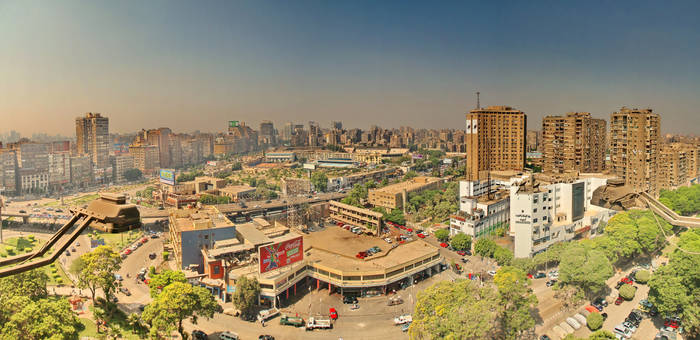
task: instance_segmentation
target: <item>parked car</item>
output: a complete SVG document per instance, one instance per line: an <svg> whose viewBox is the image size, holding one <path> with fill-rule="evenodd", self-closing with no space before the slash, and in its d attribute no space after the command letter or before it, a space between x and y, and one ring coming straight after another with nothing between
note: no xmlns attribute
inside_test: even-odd
<svg viewBox="0 0 700 340"><path fill-rule="evenodd" d="M443 242L439 244L441 245L440 246L444 248L447 248L448 246L448 244Z"/></svg>
<svg viewBox="0 0 700 340"><path fill-rule="evenodd" d="M539 272L534 275L534 278L538 279L542 278L546 278L546 274L542 272Z"/></svg>
<svg viewBox="0 0 700 340"><path fill-rule="evenodd" d="M208 338L207 334L200 330L195 330L190 334L192 334L192 338L196 340L207 340Z"/></svg>
<svg viewBox="0 0 700 340"><path fill-rule="evenodd" d="M275 338L273 336L269 335L260 335L258 339L259 340L275 340Z"/></svg>
<svg viewBox="0 0 700 340"><path fill-rule="evenodd" d="M426 235L422 233L418 233L417 236L417 237L421 238L425 238L426 236Z"/></svg>
<svg viewBox="0 0 700 340"><path fill-rule="evenodd" d="M150 253L149 255L149 259L153 260L156 259L157 256L156 253Z"/></svg>
<svg viewBox="0 0 700 340"><path fill-rule="evenodd" d="M131 294L129 290L125 287L122 287L118 290L122 293L127 296L130 296Z"/></svg>
<svg viewBox="0 0 700 340"><path fill-rule="evenodd" d="M491 270L487 272L489 275L494 276L496 275L496 271L492 270Z"/></svg>
<svg viewBox="0 0 700 340"><path fill-rule="evenodd" d="M239 336L233 332L225 331L218 335L221 340L239 340Z"/></svg>
<svg viewBox="0 0 700 340"><path fill-rule="evenodd" d="M358 301L357 297L348 295L345 295L343 298L343 303L346 304L354 304L358 303Z"/></svg>
<svg viewBox="0 0 700 340"><path fill-rule="evenodd" d="M466 252L464 251L457 251L456 253L461 256L466 256Z"/></svg>
<svg viewBox="0 0 700 340"><path fill-rule="evenodd" d="M336 320L338 318L338 314L335 308L329 308L329 316L332 320Z"/></svg>
<svg viewBox="0 0 700 340"><path fill-rule="evenodd" d="M619 295L615 301L615 305L619 305L625 300L620 296Z"/></svg>
<svg viewBox="0 0 700 340"><path fill-rule="evenodd" d="M546 282L546 286L549 287L554 286L552 285L556 284L557 280L553 279L551 280L550 280Z"/></svg>

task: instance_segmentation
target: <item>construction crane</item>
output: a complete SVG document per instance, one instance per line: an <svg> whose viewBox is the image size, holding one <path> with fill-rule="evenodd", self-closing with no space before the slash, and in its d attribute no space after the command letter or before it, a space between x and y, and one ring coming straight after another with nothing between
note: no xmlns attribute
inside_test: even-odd
<svg viewBox="0 0 700 340"><path fill-rule="evenodd" d="M126 203L126 196L122 194L102 193L100 198L92 202L85 208L71 208L72 218L64 225L39 249L33 252L14 256L0 260L0 278L16 274L40 267L48 265L56 260L77 238L88 226L105 232L116 233L138 228L142 225L139 211L135 205ZM73 226L76 226L65 240L58 242ZM56 244L56 250L47 257L42 257Z"/></svg>

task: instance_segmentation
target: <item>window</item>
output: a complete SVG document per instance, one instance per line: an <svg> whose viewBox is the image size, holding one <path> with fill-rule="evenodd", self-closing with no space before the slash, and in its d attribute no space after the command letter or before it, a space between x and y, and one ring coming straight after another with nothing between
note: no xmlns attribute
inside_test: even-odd
<svg viewBox="0 0 700 340"><path fill-rule="evenodd" d="M218 266L214 266L213 269L213 273L216 274L220 274L220 266L216 265Z"/></svg>

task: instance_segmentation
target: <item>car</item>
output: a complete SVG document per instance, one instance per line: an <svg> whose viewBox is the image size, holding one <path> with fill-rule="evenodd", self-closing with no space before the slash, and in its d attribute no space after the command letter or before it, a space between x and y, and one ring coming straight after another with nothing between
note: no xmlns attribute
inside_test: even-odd
<svg viewBox="0 0 700 340"><path fill-rule="evenodd" d="M625 300L620 296L619 295L615 301L615 305L619 305Z"/></svg>
<svg viewBox="0 0 700 340"><path fill-rule="evenodd" d="M539 340L551 340L551 338L550 337L546 335L543 335L539 337Z"/></svg>
<svg viewBox="0 0 700 340"><path fill-rule="evenodd" d="M81 245L79 244L81 243L77 242L76 241L75 246L79 247Z"/></svg>
<svg viewBox="0 0 700 340"><path fill-rule="evenodd" d="M608 314L604 312L602 313L601 314L602 318L603 316L603 320L606 320L608 318Z"/></svg>
<svg viewBox="0 0 700 340"><path fill-rule="evenodd" d="M534 275L534 278L538 279L542 278L546 278L546 274L542 272L539 272Z"/></svg>
<svg viewBox="0 0 700 340"><path fill-rule="evenodd" d="M149 259L153 260L156 259L157 256L156 253L150 253L149 255Z"/></svg>
<svg viewBox="0 0 700 340"><path fill-rule="evenodd" d="M358 300L356 296L345 295L344 297L343 295L343 303L346 304L357 304L358 302Z"/></svg>
<svg viewBox="0 0 700 340"><path fill-rule="evenodd" d="M443 242L439 244L441 245L440 246L443 248L447 248L448 246L448 244Z"/></svg>
<svg viewBox="0 0 700 340"><path fill-rule="evenodd" d="M622 324L618 324L620 325L615 326L613 330L613 333L618 334L623 338L631 338L632 334L631 330L626 327Z"/></svg>
<svg viewBox="0 0 700 340"><path fill-rule="evenodd" d="M390 244L392 243L392 240L391 239L387 237L388 238L384 238L384 241Z"/></svg>
<svg viewBox="0 0 700 340"><path fill-rule="evenodd" d="M635 282L628 277L624 277L619 281L627 284L632 284Z"/></svg>
<svg viewBox="0 0 700 340"><path fill-rule="evenodd" d="M65 253L66 256L70 256L71 255L69 250L66 250Z"/></svg>
<svg viewBox="0 0 700 340"><path fill-rule="evenodd" d="M145 237L141 239L140 242L140 243L144 244L144 243L148 242L149 239L146 237Z"/></svg>
<svg viewBox="0 0 700 340"><path fill-rule="evenodd" d="M115 273L114 276L115 280L118 281L123 281L123 277L119 274Z"/></svg>
<svg viewBox="0 0 700 340"><path fill-rule="evenodd" d="M336 320L338 318L338 314L336 310L336 309L331 307L330 309L329 307L329 316L332 320Z"/></svg>
<svg viewBox="0 0 700 340"><path fill-rule="evenodd" d="M457 251L456 253L461 256L466 256L466 252L464 251Z"/></svg>
<svg viewBox="0 0 700 340"><path fill-rule="evenodd" d="M60 213L62 213L64 211L60 209L56 209L55 212Z"/></svg>
<svg viewBox="0 0 700 340"><path fill-rule="evenodd" d="M616 284L615 288L618 289L624 285L625 283L621 281L620 281Z"/></svg>
<svg viewBox="0 0 700 340"><path fill-rule="evenodd" d="M626 327L633 333L637 330L637 325L639 324L636 325L632 322L626 320L621 324Z"/></svg>
<svg viewBox="0 0 700 340"><path fill-rule="evenodd" d="M131 296L131 294L129 290L125 287L122 287L118 290L121 292L125 295L127 296Z"/></svg>
<svg viewBox="0 0 700 340"><path fill-rule="evenodd" d="M494 276L496 275L496 271L492 270L491 270L487 272L489 275Z"/></svg>
<svg viewBox="0 0 700 340"><path fill-rule="evenodd" d="M552 285L556 284L557 280L553 279L551 280L550 280L546 282L546 286L549 287L554 286Z"/></svg>
<svg viewBox="0 0 700 340"><path fill-rule="evenodd" d="M602 297L598 297L600 298L595 299L592 302L592 304L598 304L604 307L607 307L608 305L608 303L606 299Z"/></svg>
<svg viewBox="0 0 700 340"><path fill-rule="evenodd" d="M76 252L76 248L74 247L72 247L71 250L71 252Z"/></svg>
<svg viewBox="0 0 700 340"><path fill-rule="evenodd" d="M463 263L467 263L469 260L466 258L461 258L461 262Z"/></svg>
<svg viewBox="0 0 700 340"><path fill-rule="evenodd" d="M191 332L192 338L192 339L197 340L207 340L208 338L207 334L200 330L195 330Z"/></svg>
<svg viewBox="0 0 700 340"><path fill-rule="evenodd" d="M25 214L28 213L24 210L19 210L19 213Z"/></svg>
<svg viewBox="0 0 700 340"><path fill-rule="evenodd" d="M128 255L132 253L132 250L129 248L127 248L123 253L126 255Z"/></svg>
<svg viewBox="0 0 700 340"><path fill-rule="evenodd" d="M675 316L669 316L671 317L666 317L664 320L664 325L665 327L669 327L675 329L679 328L681 321L679 317Z"/></svg>
<svg viewBox="0 0 700 340"><path fill-rule="evenodd" d="M260 335L258 339L259 340L275 340L275 338L273 336L269 335Z"/></svg>
<svg viewBox="0 0 700 340"><path fill-rule="evenodd" d="M418 233L417 236L418 237L422 239L426 237L426 235L421 233Z"/></svg>

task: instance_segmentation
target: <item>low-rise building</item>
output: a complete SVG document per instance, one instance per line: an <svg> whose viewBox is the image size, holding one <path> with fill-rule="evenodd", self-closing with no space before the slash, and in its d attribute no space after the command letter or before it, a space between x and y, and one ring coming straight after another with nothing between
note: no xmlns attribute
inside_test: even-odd
<svg viewBox="0 0 700 340"><path fill-rule="evenodd" d="M330 217L334 220L348 224L362 227L368 229L378 235L381 231L383 223L383 214L378 212L335 201L329 201L329 207Z"/></svg>
<svg viewBox="0 0 700 340"><path fill-rule="evenodd" d="M328 183L327 190L333 191L345 188L352 188L355 184L364 183L368 181L372 181L379 182L386 178L387 179L397 174L397 168L387 168L385 169L381 169L365 172L357 173L341 176L328 177Z"/></svg>
<svg viewBox="0 0 700 340"><path fill-rule="evenodd" d="M250 198L254 196L256 192L256 188L246 185L237 185L233 186L227 186L223 188L219 189L219 195L231 198L231 202L239 202L240 200Z"/></svg>
<svg viewBox="0 0 700 340"><path fill-rule="evenodd" d="M84 188L88 186L93 183L94 177L92 166L92 161L89 155L83 156L74 156L70 157L70 164L71 170L70 175L72 185L77 187Z"/></svg>
<svg viewBox="0 0 700 340"><path fill-rule="evenodd" d="M268 152L266 153L265 154L265 162L270 163L277 163L292 162L296 161L296 156L294 152Z"/></svg>
<svg viewBox="0 0 700 340"><path fill-rule="evenodd" d="M518 186L512 186L510 196L510 233L514 238L515 247L514 254L516 258L530 257L545 250L554 243L566 241L587 235L594 235L599 232L598 228L601 222L606 221L616 212L590 203L594 190L606 184L607 179L602 177L585 177L580 179L554 183L538 182L531 179Z"/></svg>
<svg viewBox="0 0 700 340"><path fill-rule="evenodd" d="M70 156L68 152L57 152L55 153L50 153L48 157L49 163L49 187L53 190L58 190L64 186L70 183L71 176L70 171Z"/></svg>
<svg viewBox="0 0 700 340"><path fill-rule="evenodd" d="M369 190L368 197L369 203L375 206L383 207L390 210L395 209L399 209L403 207L409 193L418 192L425 190L437 189L442 181L440 178L432 177L419 176L406 181L386 186L386 187Z"/></svg>
<svg viewBox="0 0 700 340"><path fill-rule="evenodd" d="M460 192L460 209L458 213L450 216L450 234L455 235L459 233L469 234L472 238L476 238L493 233L499 228L504 228L508 227L510 216L510 199L508 190L500 190L490 195L486 194L479 196L463 196Z"/></svg>
<svg viewBox="0 0 700 340"><path fill-rule="evenodd" d="M231 239L236 237L236 226L227 217L212 206L206 206L202 208L171 209L169 213L169 231L171 242L178 268L183 269L198 268L199 273L203 273L204 263L204 258L202 254L202 249L212 249L216 241Z"/></svg>

